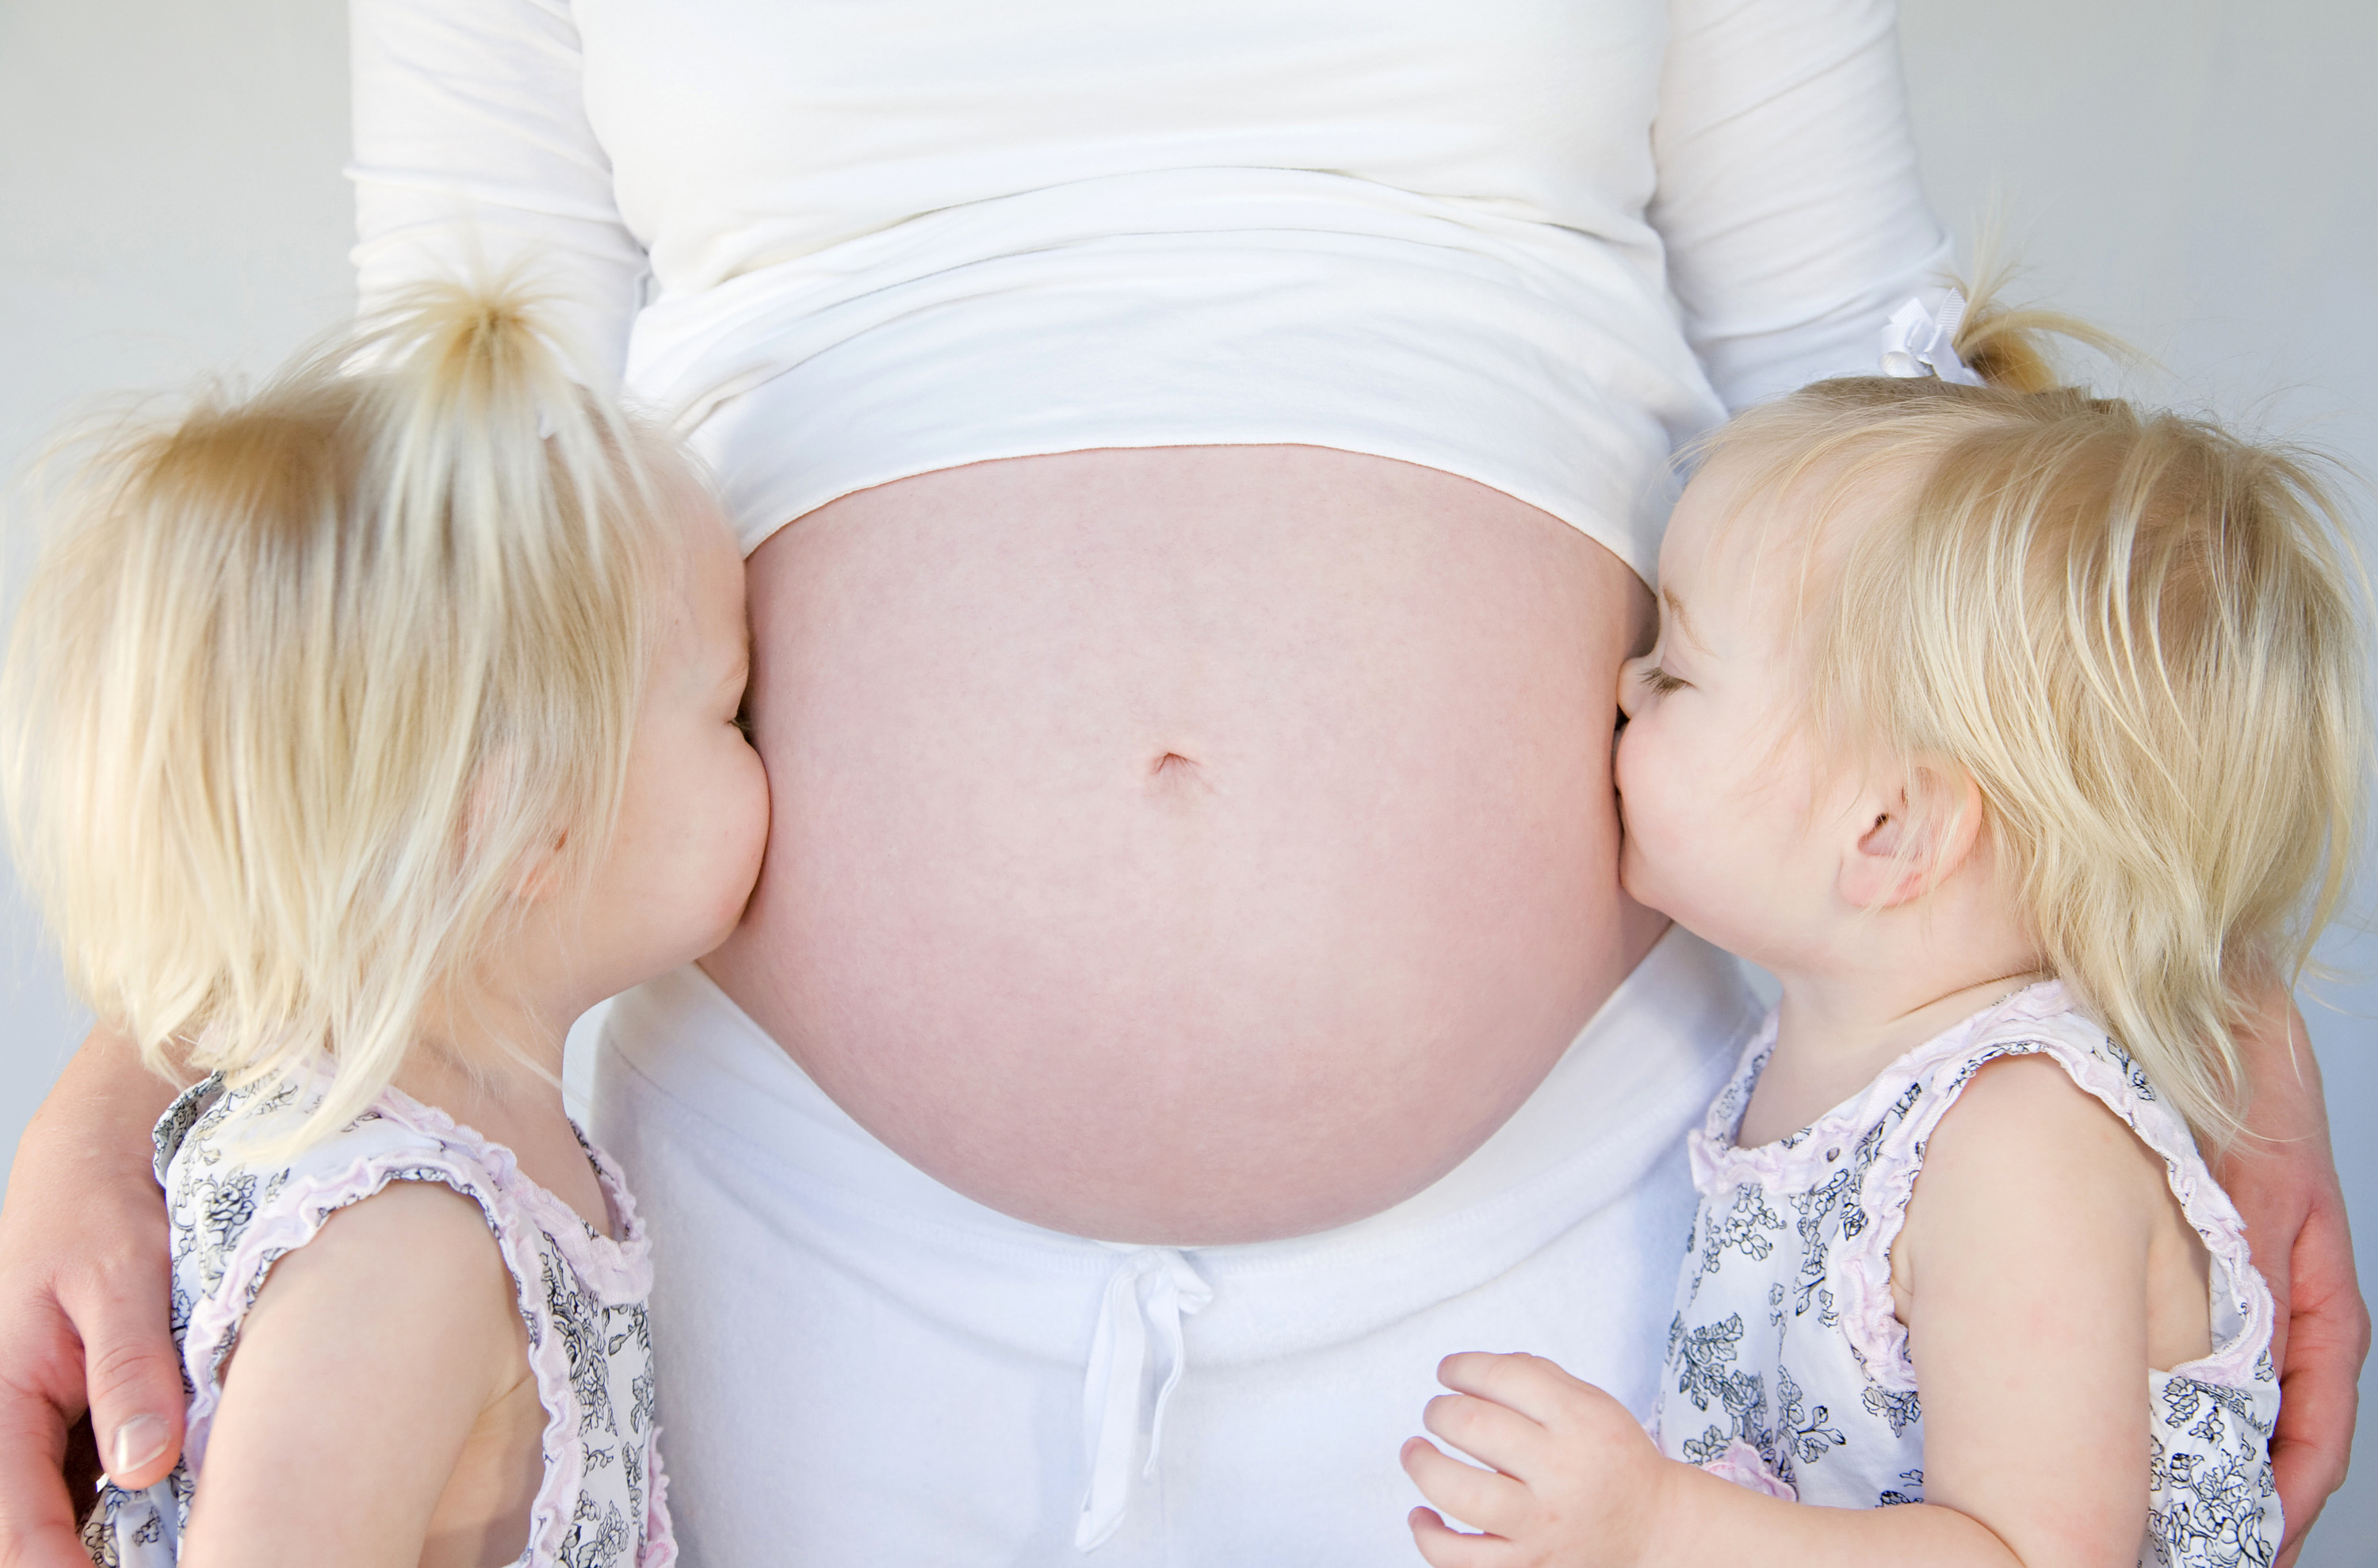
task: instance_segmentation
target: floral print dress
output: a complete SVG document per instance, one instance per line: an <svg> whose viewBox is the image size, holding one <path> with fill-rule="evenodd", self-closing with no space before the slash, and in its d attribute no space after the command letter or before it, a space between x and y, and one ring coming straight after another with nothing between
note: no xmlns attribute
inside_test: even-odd
<svg viewBox="0 0 2378 1568"><path fill-rule="evenodd" d="M1651 1428L1663 1451L1773 1496L1857 1509L1924 1500L1922 1402L1891 1289L1890 1257L1933 1128L1979 1067L2004 1055L2044 1054L2122 1119L2165 1162L2171 1188L2211 1257L2212 1354L2147 1379L2152 1476L2137 1562L2144 1568L2215 1568L2273 1562L2282 1527L2267 1447L2280 1396L2269 1352L2275 1314L2269 1290L2250 1261L2240 1216L2205 1168L2190 1133L2125 1053L2071 1006L2060 983L2035 985L1907 1053L1852 1100L1779 1142L1745 1149L1734 1138L1776 1035L1771 1017L1688 1146L1699 1202Z"/></svg>
<svg viewBox="0 0 2378 1568"><path fill-rule="evenodd" d="M320 1085L285 1086L260 1099L210 1078L182 1095L157 1124L154 1144L171 1220L172 1319L189 1400L182 1464L165 1479L134 1493L106 1484L85 1528L85 1544L101 1568L163 1568L174 1562L222 1388L217 1377L274 1261L311 1238L331 1213L399 1180L442 1182L480 1204L514 1284L540 1401L546 1412L541 1479L520 1568L668 1568L676 1560L658 1451L646 1303L651 1281L649 1246L616 1168L596 1150L586 1148L621 1235L614 1242L521 1172L510 1152L391 1088L346 1128L284 1162L264 1164L242 1157L256 1141L290 1131L320 1099Z"/></svg>

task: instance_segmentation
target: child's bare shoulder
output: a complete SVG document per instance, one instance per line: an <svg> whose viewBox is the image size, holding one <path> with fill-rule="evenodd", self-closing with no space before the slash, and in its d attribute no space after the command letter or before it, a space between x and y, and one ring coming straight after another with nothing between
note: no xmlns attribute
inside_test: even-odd
<svg viewBox="0 0 2378 1568"><path fill-rule="evenodd" d="M2066 1065L2047 1052L2004 1055L1977 1067L1928 1136L1909 1215L1911 1227L1922 1224L1919 1214L1972 1205L2033 1224L2054 1223L2060 1213L2085 1219L2094 1229L2124 1216L2144 1221L2170 1203L2163 1159L2111 1107L2079 1083Z"/></svg>
<svg viewBox="0 0 2378 1568"><path fill-rule="evenodd" d="M336 1346L337 1376L372 1387L387 1375L459 1377L474 1380L487 1398L522 1377L522 1321L512 1307L514 1285L497 1242L476 1200L438 1181L397 1180L328 1214L305 1245L277 1259L262 1282L238 1337L243 1348L264 1337L296 1334Z"/></svg>
<svg viewBox="0 0 2378 1568"><path fill-rule="evenodd" d="M392 1279L403 1276L434 1276L450 1287L474 1276L492 1284L508 1281L510 1274L486 1215L476 1200L438 1180L398 1179L327 1214L306 1247L277 1260L273 1272L280 1275L297 1257L310 1258L318 1267Z"/></svg>
<svg viewBox="0 0 2378 1568"><path fill-rule="evenodd" d="M2172 1169L2141 1130L2076 1080L2069 1063L2041 1052L2000 1056L1977 1068L1931 1131L1891 1264L1892 1288L1904 1321L1928 1289L1928 1317L1939 1321L1940 1302L1961 1297L1985 1318L2012 1312L2028 1295L2066 1301L2074 1312L2102 1310L2144 1320L2144 1351L2154 1367L2172 1366L2209 1350L2209 1255L2173 1188Z"/></svg>
<svg viewBox="0 0 2378 1568"><path fill-rule="evenodd" d="M2150 1152L2136 1133L2098 1096L2084 1087L2063 1062L2046 1051L2002 1055L1977 1067L1943 1116L1928 1144L1928 1169L1933 1158L1953 1147L1969 1157L2014 1154L2051 1156L2067 1151L2085 1154L2103 1147Z"/></svg>

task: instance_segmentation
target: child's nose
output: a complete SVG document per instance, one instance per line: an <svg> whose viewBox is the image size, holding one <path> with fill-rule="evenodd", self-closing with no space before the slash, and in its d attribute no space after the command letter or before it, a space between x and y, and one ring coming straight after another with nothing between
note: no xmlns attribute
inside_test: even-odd
<svg viewBox="0 0 2378 1568"><path fill-rule="evenodd" d="M1643 690L1641 671L1649 662L1649 655L1625 660L1620 667L1616 685L1616 702L1623 720L1632 717Z"/></svg>

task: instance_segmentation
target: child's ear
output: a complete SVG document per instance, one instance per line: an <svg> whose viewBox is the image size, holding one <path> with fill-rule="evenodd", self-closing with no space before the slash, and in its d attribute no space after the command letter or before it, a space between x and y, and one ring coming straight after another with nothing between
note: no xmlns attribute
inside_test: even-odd
<svg viewBox="0 0 2378 1568"><path fill-rule="evenodd" d="M1854 907L1873 910L1896 908L1918 899L1955 874L1973 854L1980 831L1982 805L1978 785L1964 769L1936 759L1920 759L1904 767L1877 768L1854 808L1849 842L1844 845L1839 881L1839 895Z"/></svg>
<svg viewBox="0 0 2378 1568"><path fill-rule="evenodd" d="M514 873L512 889L513 897L525 905L542 902L554 895L564 880L565 859L568 849L568 832L566 828L558 831L547 843L522 858Z"/></svg>
<svg viewBox="0 0 2378 1568"><path fill-rule="evenodd" d="M481 766L469 783L465 802L462 853L469 857L506 854L505 848L490 841L501 828L504 799L514 784L510 754L500 753ZM508 895L521 905L534 905L553 898L568 879L569 830L565 826L553 828L513 860L508 879Z"/></svg>

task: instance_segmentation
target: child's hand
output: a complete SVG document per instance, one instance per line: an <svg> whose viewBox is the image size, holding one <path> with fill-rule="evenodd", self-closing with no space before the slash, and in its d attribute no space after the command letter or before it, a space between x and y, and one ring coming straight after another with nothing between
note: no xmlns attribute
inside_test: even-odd
<svg viewBox="0 0 2378 1568"><path fill-rule="evenodd" d="M1439 1366L1439 1381L1456 1393L1430 1400L1423 1421L1431 1434L1493 1468L1483 1470L1449 1457L1422 1437L1406 1441L1400 1458L1409 1475L1435 1509L1484 1530L1481 1536L1457 1532L1434 1509L1415 1508L1409 1518L1421 1556L1435 1568L1518 1568L1522 1565L1619 1567L1655 1560L1655 1526L1665 1514L1672 1465L1661 1456L1637 1420L1611 1396L1537 1356L1469 1353L1447 1357Z"/></svg>

